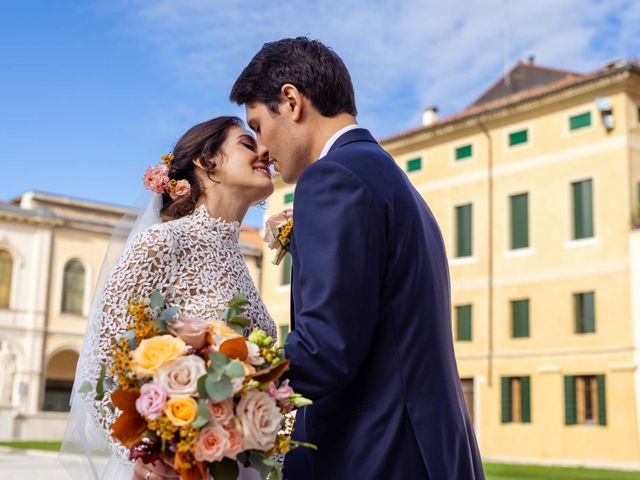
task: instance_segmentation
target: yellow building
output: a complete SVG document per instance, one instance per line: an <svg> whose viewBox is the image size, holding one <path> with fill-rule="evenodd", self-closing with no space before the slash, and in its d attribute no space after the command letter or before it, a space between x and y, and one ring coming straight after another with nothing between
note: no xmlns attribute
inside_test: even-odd
<svg viewBox="0 0 640 480"><path fill-rule="evenodd" d="M520 62L466 110L438 120L436 109L425 109L422 126L381 141L428 203L440 223L450 260L454 337L460 377L483 455L488 460L640 468L640 194L640 64L621 61L584 75ZM262 293L270 310L285 332L289 321L288 264L277 268L268 262L272 252L265 250ZM292 205L294 187L278 182L267 216Z"/></svg>

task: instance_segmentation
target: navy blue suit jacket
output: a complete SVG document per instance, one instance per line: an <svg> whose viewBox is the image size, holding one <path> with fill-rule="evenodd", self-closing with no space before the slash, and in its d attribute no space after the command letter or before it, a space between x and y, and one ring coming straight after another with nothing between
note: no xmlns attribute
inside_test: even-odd
<svg viewBox="0 0 640 480"><path fill-rule="evenodd" d="M293 269L292 288L295 328L288 336L285 350L293 365L287 375L294 390L314 400L314 404L298 412L295 436L317 445L317 452L302 448L292 451L285 459L285 480L393 479L470 480L485 479L474 433L466 411L453 350L448 263L440 230L426 203L388 153L384 151L366 129L354 129L340 136L327 155L303 171L295 190L294 231L291 246Z"/></svg>

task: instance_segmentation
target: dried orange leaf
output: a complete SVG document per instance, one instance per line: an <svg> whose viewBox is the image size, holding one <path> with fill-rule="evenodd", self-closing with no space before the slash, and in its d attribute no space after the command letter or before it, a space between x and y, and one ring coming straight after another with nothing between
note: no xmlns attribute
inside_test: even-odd
<svg viewBox="0 0 640 480"><path fill-rule="evenodd" d="M241 361L245 361L248 356L248 350L246 342L243 337L236 337L225 341L219 346L219 351L224 354L231 359L237 359Z"/></svg>
<svg viewBox="0 0 640 480"><path fill-rule="evenodd" d="M278 364L265 369L261 370L252 375L251 378L261 383L267 383L273 381L277 379L288 369L290 364L290 360L286 360Z"/></svg>
<svg viewBox="0 0 640 480"><path fill-rule="evenodd" d="M135 407L135 402L140 394L138 390L126 390L120 389L112 393L111 400L114 406L121 410L121 413L117 420L113 423L111 428L113 438L117 440L128 448L136 444L147 430L147 424L143 417L138 413Z"/></svg>

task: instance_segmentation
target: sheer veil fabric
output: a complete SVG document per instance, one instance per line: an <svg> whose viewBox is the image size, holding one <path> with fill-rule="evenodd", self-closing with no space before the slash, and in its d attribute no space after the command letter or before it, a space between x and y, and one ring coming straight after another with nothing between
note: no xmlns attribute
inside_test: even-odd
<svg viewBox="0 0 640 480"><path fill-rule="evenodd" d="M132 477L132 467L113 455L103 428L97 421L92 398L79 392L81 386L86 381L94 385L101 368L97 354L99 338L102 327L101 323L103 318L97 311L107 278L122 254L139 233L156 224L162 223L159 214L162 203L162 195L157 193L151 193L142 200L143 207L124 216L115 226L94 289L92 305L88 318L87 327L80 356L78 361L70 403L70 411L59 456L60 460L73 480L100 479L123 479Z"/></svg>

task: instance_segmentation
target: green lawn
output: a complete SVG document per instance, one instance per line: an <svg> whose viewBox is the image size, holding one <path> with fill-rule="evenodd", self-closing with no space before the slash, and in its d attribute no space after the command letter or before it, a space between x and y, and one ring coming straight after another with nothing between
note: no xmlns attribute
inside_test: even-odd
<svg viewBox="0 0 640 480"><path fill-rule="evenodd" d="M504 464L484 463L487 480L636 480L640 479L640 471L626 471L580 468L554 467L523 465L510 465Z"/></svg>
<svg viewBox="0 0 640 480"><path fill-rule="evenodd" d="M528 465L516 465L485 463L484 466L487 480L640 480L640 470L635 472L611 470L579 468L536 466ZM0 446L5 446L15 448L34 449L52 451L60 450L61 441L19 441L17 442L0 442Z"/></svg>
<svg viewBox="0 0 640 480"><path fill-rule="evenodd" d="M0 446L4 446L13 448L32 449L52 451L59 451L61 445L61 441L27 441L5 442L0 441Z"/></svg>

